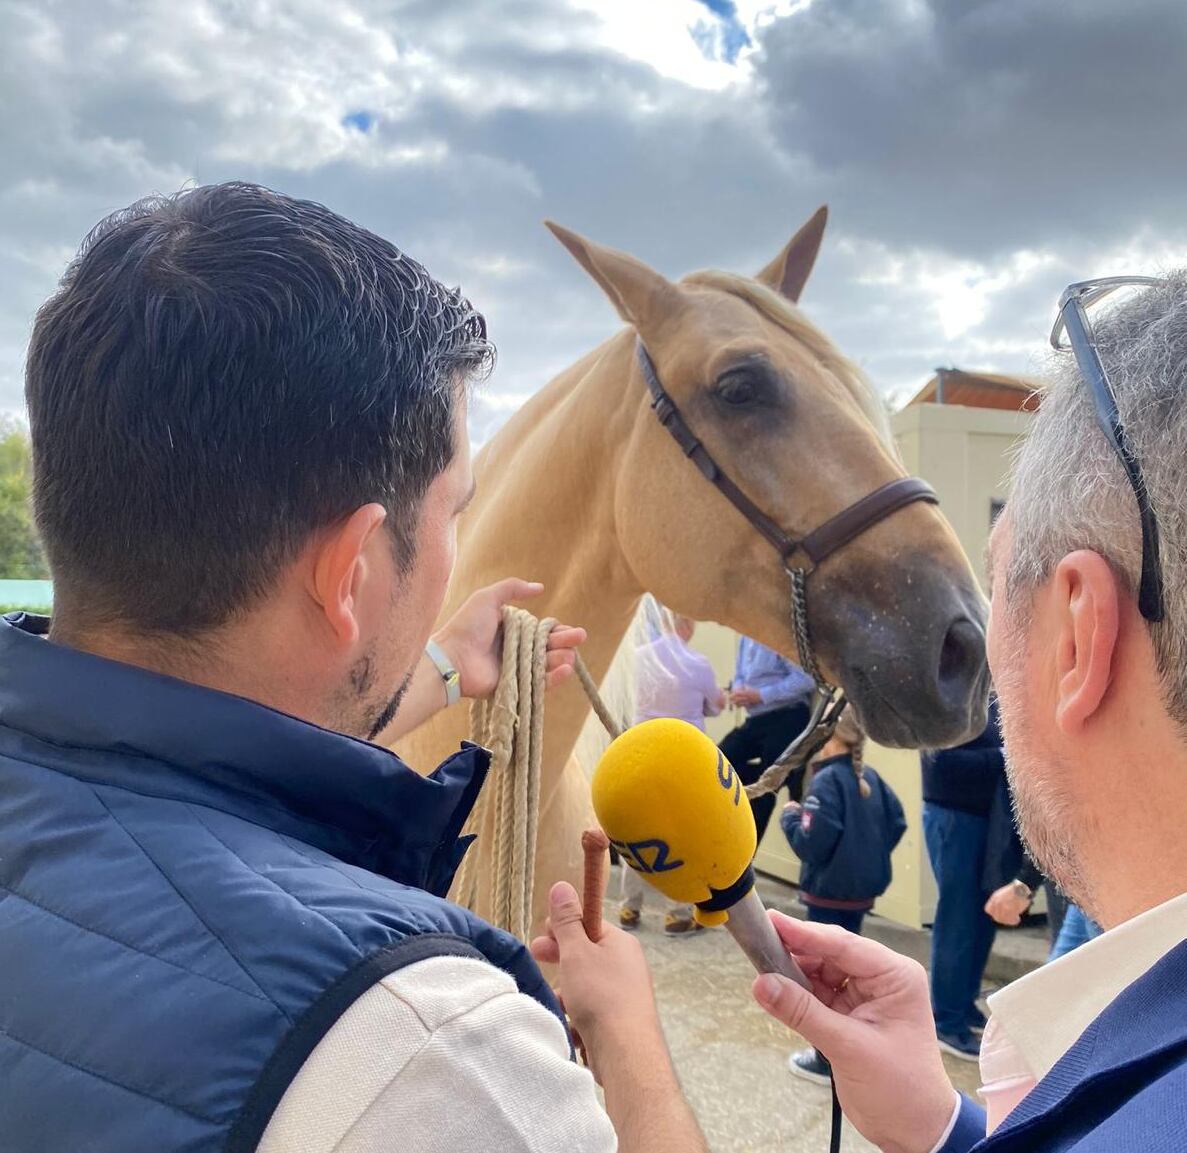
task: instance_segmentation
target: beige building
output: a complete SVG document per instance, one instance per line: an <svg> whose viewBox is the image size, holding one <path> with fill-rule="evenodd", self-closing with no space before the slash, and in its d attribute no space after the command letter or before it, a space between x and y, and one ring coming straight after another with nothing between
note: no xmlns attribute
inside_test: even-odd
<svg viewBox="0 0 1187 1153"><path fill-rule="evenodd" d="M1031 384L1017 379L942 369L891 421L907 471L931 482L983 585L986 581L985 552L992 521L1004 502L1011 451L1024 432L1037 401ZM894 856L894 882L877 905L878 914L917 928L931 921L937 897L923 839L921 777L917 752L869 747L866 758L899 793L910 825ZM798 879L798 864L784 840L777 821L773 821L755 859L758 869L792 882ZM699 629L694 644L711 657L723 683L731 677L737 636L720 626L707 625ZM709 723L711 735L718 739L742 718L727 714Z"/></svg>

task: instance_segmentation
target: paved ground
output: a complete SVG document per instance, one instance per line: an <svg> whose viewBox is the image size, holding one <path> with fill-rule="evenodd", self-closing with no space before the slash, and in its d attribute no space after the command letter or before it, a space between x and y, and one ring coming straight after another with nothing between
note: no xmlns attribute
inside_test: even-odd
<svg viewBox="0 0 1187 1153"><path fill-rule="evenodd" d="M688 939L664 936L658 898L645 913L640 936L652 964L658 1000L677 1071L715 1153L821 1153L828 1148L829 1090L793 1078L786 1069L787 1054L805 1043L765 1015L751 1000L749 990L754 973L724 930L703 931ZM927 934L890 928L893 946L914 954L926 948ZM944 1058L955 1083L968 1092L976 1088L976 1065ZM761 886L766 903L793 911L793 890L765 881ZM848 1127L843 1148L848 1151L873 1149ZM1041 934L1034 935L1038 946L1022 948L1023 955L1041 956ZM872 935L883 937L887 926L874 921ZM607 901L607 917L616 916L616 903Z"/></svg>

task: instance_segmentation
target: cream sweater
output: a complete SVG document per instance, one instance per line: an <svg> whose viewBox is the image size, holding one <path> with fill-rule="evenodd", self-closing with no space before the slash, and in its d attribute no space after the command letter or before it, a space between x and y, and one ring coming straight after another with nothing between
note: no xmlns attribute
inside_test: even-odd
<svg viewBox="0 0 1187 1153"><path fill-rule="evenodd" d="M591 1074L570 1061L566 1033L553 1015L532 999L518 992L513 979L489 964L470 958L440 957L420 961L386 977L363 994L334 1025L305 1062L282 1099L258 1147L258 1153L480 1153L613 1153L617 1146L614 1130L598 1099Z"/></svg>

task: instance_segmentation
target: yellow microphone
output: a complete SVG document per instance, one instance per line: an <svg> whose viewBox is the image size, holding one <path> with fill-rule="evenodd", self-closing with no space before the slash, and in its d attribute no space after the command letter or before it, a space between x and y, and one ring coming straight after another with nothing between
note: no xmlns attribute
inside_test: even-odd
<svg viewBox="0 0 1187 1153"><path fill-rule="evenodd" d="M592 799L599 822L624 863L670 899L694 905L696 920L705 925L724 925L760 973L780 973L810 989L810 983L784 948L754 888L753 858L758 844L752 811L739 776L711 739L697 727L678 719L656 719L634 726L613 741L601 759L592 778Z"/></svg>

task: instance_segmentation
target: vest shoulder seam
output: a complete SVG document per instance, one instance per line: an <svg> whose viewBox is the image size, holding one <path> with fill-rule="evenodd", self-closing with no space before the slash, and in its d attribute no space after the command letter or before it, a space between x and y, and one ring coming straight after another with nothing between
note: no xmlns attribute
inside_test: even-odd
<svg viewBox="0 0 1187 1153"><path fill-rule="evenodd" d="M192 805L186 805L194 819L219 845L245 868L254 875L288 897L298 905L331 927L356 955L362 953L359 945L336 923L318 909L303 900L272 877L266 875L247 861L219 835L202 817Z"/></svg>
<svg viewBox="0 0 1187 1153"><path fill-rule="evenodd" d="M93 794L119 828L124 832L188 908L196 919L219 943L228 956L263 997L271 1003L291 1026L292 1018L277 1001L269 996L240 959L230 948L219 932L204 918L170 875L105 801L100 792L101 786L91 785Z"/></svg>
<svg viewBox="0 0 1187 1153"><path fill-rule="evenodd" d="M40 910L49 916L65 922L84 932L97 936L131 952L203 981L211 983L276 1008L275 1003L261 993L249 990L195 970L157 954L140 948L109 933L77 920L13 887L7 883L0 880L0 890L7 892L17 899Z"/></svg>

